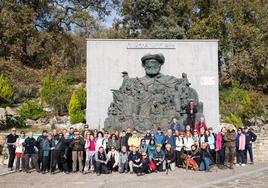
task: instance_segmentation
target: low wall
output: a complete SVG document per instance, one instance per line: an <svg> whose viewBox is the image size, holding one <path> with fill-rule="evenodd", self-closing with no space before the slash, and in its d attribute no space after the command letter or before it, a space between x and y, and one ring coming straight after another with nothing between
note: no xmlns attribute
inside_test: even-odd
<svg viewBox="0 0 268 188"><path fill-rule="evenodd" d="M253 144L253 152L254 160L255 162L260 161L268 161L268 135L264 136L258 136L256 141Z"/></svg>

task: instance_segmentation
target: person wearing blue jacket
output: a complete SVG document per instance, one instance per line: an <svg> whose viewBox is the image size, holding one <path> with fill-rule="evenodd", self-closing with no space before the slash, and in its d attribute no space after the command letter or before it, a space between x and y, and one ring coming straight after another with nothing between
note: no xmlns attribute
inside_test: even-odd
<svg viewBox="0 0 268 188"><path fill-rule="evenodd" d="M162 146L161 145L157 145L156 150L153 155L153 162L155 163L157 171L159 171L160 172L165 170L164 168L165 154L163 150L161 148Z"/></svg>
<svg viewBox="0 0 268 188"><path fill-rule="evenodd" d="M52 160L50 159L51 147L51 142L52 138L51 134L48 134L44 139L41 144L40 147L42 152L41 156L42 154L42 170L41 168L42 174L45 174L49 169L50 168L51 168L49 164L49 160Z"/></svg>
<svg viewBox="0 0 268 188"><path fill-rule="evenodd" d="M157 130L157 131L154 135L154 139L156 143L156 145L160 145L163 146L165 138L165 135L161 132L161 128L159 126Z"/></svg>
<svg viewBox="0 0 268 188"><path fill-rule="evenodd" d="M167 130L167 135L165 137L165 142L163 143L168 144L170 144L173 149L177 148L176 147L176 143L175 138L172 133L172 130L170 129Z"/></svg>
<svg viewBox="0 0 268 188"><path fill-rule="evenodd" d="M254 134L251 130L250 131L248 127L245 127L244 130L245 135L246 139L246 143L244 153L244 161L246 165L247 163L247 153L249 153L250 159L250 164L253 164L254 163L253 158L252 143L256 141L257 138L256 134Z"/></svg>
<svg viewBox="0 0 268 188"><path fill-rule="evenodd" d="M181 132L185 131L184 126L179 123L176 118L173 118L171 124L170 123L170 128L172 131L174 135L175 133L176 130L180 132Z"/></svg>

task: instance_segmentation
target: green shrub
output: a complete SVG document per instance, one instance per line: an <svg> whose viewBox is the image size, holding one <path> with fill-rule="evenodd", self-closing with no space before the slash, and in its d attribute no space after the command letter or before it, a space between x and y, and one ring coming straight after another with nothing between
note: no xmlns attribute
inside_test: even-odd
<svg viewBox="0 0 268 188"><path fill-rule="evenodd" d="M233 84L235 85L231 88L227 89L222 89L220 92L220 112L223 117L223 119L228 121L231 122L236 122L237 127L241 125L239 124L245 120L245 119L249 119L254 117L256 116L260 116L264 115L265 111L265 107L264 102L263 95L254 91L247 90L240 88L238 84Z"/></svg>
<svg viewBox="0 0 268 188"><path fill-rule="evenodd" d="M20 116L16 116L16 117L10 115L6 115L6 116L5 120L0 120L0 130L7 130L13 128L11 127L21 128L25 128L26 126L25 122L24 121Z"/></svg>
<svg viewBox="0 0 268 188"><path fill-rule="evenodd" d="M226 116L224 120L225 120L226 123L229 123L235 125L236 129L237 128L243 127L243 123L241 118L231 113L230 115Z"/></svg>
<svg viewBox="0 0 268 188"><path fill-rule="evenodd" d="M13 99L14 91L13 89L6 78L5 79L4 75L1 74L0 77L0 97L8 103L6 104L10 104L11 103Z"/></svg>
<svg viewBox="0 0 268 188"><path fill-rule="evenodd" d="M67 81L61 78L60 78L53 80L50 76L46 76L44 79L43 86L41 92L41 98L43 103L46 102L51 108L52 106L54 110L58 115L62 115L66 114L68 107L68 102L70 98L70 89L68 84Z"/></svg>
<svg viewBox="0 0 268 188"><path fill-rule="evenodd" d="M69 107L69 112L70 120L71 124L79 123L84 121L84 113L82 109L82 103L79 99L79 92L80 88L78 91L76 89L73 93L70 100Z"/></svg>
<svg viewBox="0 0 268 188"><path fill-rule="evenodd" d="M33 101L28 101L24 103L23 103L19 110L19 112L20 116L23 120L28 119L36 120L45 116L45 112L42 107L43 106L40 106L37 102Z"/></svg>

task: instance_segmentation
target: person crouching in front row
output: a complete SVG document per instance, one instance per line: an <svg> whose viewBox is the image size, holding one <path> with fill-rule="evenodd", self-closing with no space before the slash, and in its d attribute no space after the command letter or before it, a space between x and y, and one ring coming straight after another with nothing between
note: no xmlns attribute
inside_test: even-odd
<svg viewBox="0 0 268 188"><path fill-rule="evenodd" d="M157 145L156 150L153 155L153 162L154 162L156 166L156 170L162 172L160 171L164 171L165 170L164 166L165 167L164 165L165 155L164 151L160 148L162 147L161 145Z"/></svg>
<svg viewBox="0 0 268 188"><path fill-rule="evenodd" d="M149 163L149 157L148 157L146 152L143 152L141 158L140 162L136 165L133 166L133 170L137 175L138 176L142 176L151 172L150 170Z"/></svg>
<svg viewBox="0 0 268 188"><path fill-rule="evenodd" d="M95 169L97 176L100 176L102 174L108 174L108 170L107 166L108 162L108 158L105 151L103 146L100 146L98 150L99 151L94 154L95 162Z"/></svg>
<svg viewBox="0 0 268 188"><path fill-rule="evenodd" d="M138 147L131 145L132 150L129 155L128 158L130 170L130 174L133 174L133 167L140 165L141 161L141 155L138 151Z"/></svg>
<svg viewBox="0 0 268 188"><path fill-rule="evenodd" d="M169 169L172 171L176 170L175 169L175 163L176 155L174 150L171 146L170 144L166 144L165 147L165 154L164 169L166 169L167 171L166 170L166 174L168 170Z"/></svg>
<svg viewBox="0 0 268 188"><path fill-rule="evenodd" d="M126 146L122 146L121 149L121 151L119 155L119 173L128 173L128 161L129 151L128 153L127 148Z"/></svg>
<svg viewBox="0 0 268 188"><path fill-rule="evenodd" d="M111 146L110 152L109 150L107 157L108 157L108 162L107 166L109 171L112 172L118 171L119 157L119 153L120 152L116 151L115 146Z"/></svg>

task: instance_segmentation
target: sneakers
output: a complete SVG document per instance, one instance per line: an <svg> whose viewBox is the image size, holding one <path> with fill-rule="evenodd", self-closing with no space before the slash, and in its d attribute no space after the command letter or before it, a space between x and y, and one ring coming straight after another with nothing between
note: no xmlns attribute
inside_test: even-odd
<svg viewBox="0 0 268 188"><path fill-rule="evenodd" d="M102 174L98 173L95 175L99 176Z"/></svg>
<svg viewBox="0 0 268 188"><path fill-rule="evenodd" d="M234 165L239 166L241 165L237 163Z"/></svg>
<svg viewBox="0 0 268 188"><path fill-rule="evenodd" d="M240 166L244 167L247 165L243 164Z"/></svg>

